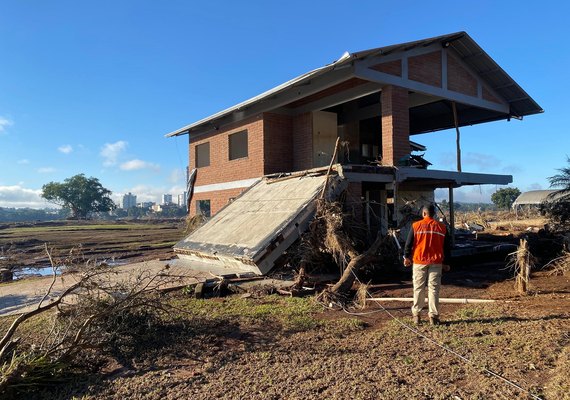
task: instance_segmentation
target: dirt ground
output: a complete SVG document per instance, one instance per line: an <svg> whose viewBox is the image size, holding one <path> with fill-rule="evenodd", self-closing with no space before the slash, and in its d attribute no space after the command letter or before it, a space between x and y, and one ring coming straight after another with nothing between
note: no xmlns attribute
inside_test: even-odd
<svg viewBox="0 0 570 400"><path fill-rule="evenodd" d="M159 258L170 258L174 256L172 247L175 243L183 238L184 223L176 220L151 220L144 221L61 221L30 223L13 223L0 225L0 255L8 259L11 265L17 267L22 266L43 267L50 264L45 249L46 243L53 251L53 256L57 258L66 258L73 248L75 257L105 261L134 262Z"/></svg>
<svg viewBox="0 0 570 400"><path fill-rule="evenodd" d="M433 327L425 323L416 328L411 322L409 304L400 302L368 303L366 308L329 309L313 297L291 298L280 296L246 295L198 300L183 292L172 293L164 300L172 309L155 321L139 321L142 327L133 328L119 344L102 357L90 359L92 373L72 375L64 383L26 393L25 398L52 399L311 399L570 399L570 275L551 276L548 271L533 272L529 293L521 296L515 293L512 272L506 268L504 259L459 259L443 277L442 297L482 299L496 299L492 304L442 304L442 325ZM368 287L373 297L411 297L410 272L381 275ZM0 327L8 322L0 320Z"/></svg>
<svg viewBox="0 0 570 400"><path fill-rule="evenodd" d="M425 323L416 328L411 323L408 303L369 304L366 309L331 310L315 302L313 297L299 299L275 296L245 297L239 296L198 301L180 292L168 299L174 309L156 326L148 326L148 332L137 332L132 341L107 355L103 363L94 366L97 373L88 376L78 375L72 383L31 395L26 398L54 399L267 399L529 399L529 392L541 399L570 399L570 276L549 276L546 271L533 274L531 293L521 297L514 293L512 279L494 279L507 274L497 268L501 264L488 262L485 273L461 266L445 276L442 297L498 299L494 304L442 304L442 326L432 327ZM411 296L409 276L403 275L372 286L371 291L375 297ZM519 389L501 379L491 375L490 370L523 389Z"/></svg>

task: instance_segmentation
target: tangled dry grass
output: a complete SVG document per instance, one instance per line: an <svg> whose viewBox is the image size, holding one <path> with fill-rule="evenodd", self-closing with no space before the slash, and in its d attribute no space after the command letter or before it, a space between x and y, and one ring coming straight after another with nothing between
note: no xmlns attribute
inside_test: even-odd
<svg viewBox="0 0 570 400"><path fill-rule="evenodd" d="M114 279L117 273L110 269L105 264L87 263L71 268L79 272L65 279L76 279L60 295L52 292L57 277L56 272L63 260L54 260L49 250L48 256L52 263L53 279L44 296L35 309L20 315L9 324L0 342L0 395L6 398L30 397L37 388L65 382L78 370L83 371L96 364L102 355L112 353L116 355L135 345L140 338L147 334L158 311L163 309L161 288L168 283L169 277L161 273L152 275L143 270L123 280ZM43 329L29 329L39 323ZM68 259L75 259L75 254L70 254ZM27 333L33 331L32 340Z"/></svg>
<svg viewBox="0 0 570 400"><path fill-rule="evenodd" d="M510 259L507 266L513 270L515 278L515 290L520 294L526 294L529 289L531 275L531 271L536 264L536 259L530 252L528 241L525 239L521 239L517 251L510 254Z"/></svg>
<svg viewBox="0 0 570 400"><path fill-rule="evenodd" d="M564 251L562 256L552 260L553 261L544 267L548 269L550 276L570 276L570 251Z"/></svg>

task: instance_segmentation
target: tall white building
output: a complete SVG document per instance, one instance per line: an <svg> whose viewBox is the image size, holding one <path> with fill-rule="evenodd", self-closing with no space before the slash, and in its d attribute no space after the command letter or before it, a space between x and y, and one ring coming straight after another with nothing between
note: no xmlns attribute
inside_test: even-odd
<svg viewBox="0 0 570 400"><path fill-rule="evenodd" d="M179 207L186 207L187 205L187 192L182 193L184 194L179 194L177 197L177 203Z"/></svg>
<svg viewBox="0 0 570 400"><path fill-rule="evenodd" d="M165 205L172 204L172 194L163 194L162 197L162 202L161 204Z"/></svg>
<svg viewBox="0 0 570 400"><path fill-rule="evenodd" d="M123 195L121 208L126 210L132 207L136 207L137 203L137 196L129 192L129 193Z"/></svg>

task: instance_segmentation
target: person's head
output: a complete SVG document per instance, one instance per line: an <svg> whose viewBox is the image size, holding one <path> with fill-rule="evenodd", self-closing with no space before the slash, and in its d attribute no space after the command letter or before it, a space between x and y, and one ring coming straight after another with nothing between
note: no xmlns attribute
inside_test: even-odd
<svg viewBox="0 0 570 400"><path fill-rule="evenodd" d="M424 217L428 216L432 219L435 215L435 208L434 204L430 204L425 206L422 209L422 214Z"/></svg>

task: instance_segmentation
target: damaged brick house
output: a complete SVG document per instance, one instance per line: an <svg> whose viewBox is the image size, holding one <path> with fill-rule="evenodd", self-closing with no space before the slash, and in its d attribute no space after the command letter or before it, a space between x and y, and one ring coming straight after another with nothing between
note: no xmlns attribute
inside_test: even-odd
<svg viewBox="0 0 570 400"><path fill-rule="evenodd" d="M305 170L329 165L337 137L346 144L339 153L336 161L342 166L342 174L349 182L348 192L354 200L354 209L373 231L382 231L400 218L399 206L410 200L433 201L435 188L447 188L453 204L453 189L464 185L509 184L513 176L462 172L459 141L459 127L499 120L520 119L524 116L543 112L539 106L465 31L422 40L353 53L346 53L335 62L307 73L246 101L170 133L168 137L188 134L192 191L189 207L191 215L200 212L213 215L264 175ZM414 140L424 133L455 128L458 132L457 172L428 169L429 164L418 152L426 149Z"/></svg>

